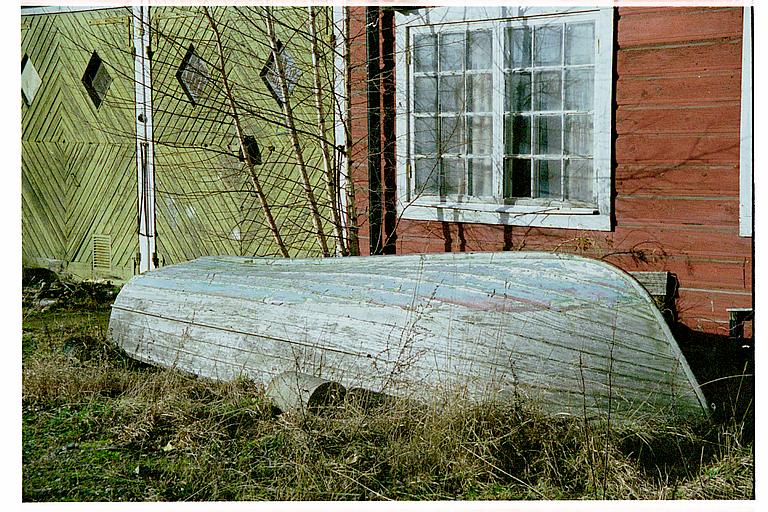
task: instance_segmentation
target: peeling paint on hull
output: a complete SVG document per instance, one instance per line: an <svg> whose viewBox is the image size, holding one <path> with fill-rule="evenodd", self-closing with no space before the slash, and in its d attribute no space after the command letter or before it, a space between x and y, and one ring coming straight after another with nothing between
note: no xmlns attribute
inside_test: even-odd
<svg viewBox="0 0 768 512"><path fill-rule="evenodd" d="M706 403L684 357L650 296L632 277L604 262L569 255L525 252L449 254L293 260L228 257L207 257L163 268L133 278L123 288L114 304L109 329L113 341L135 359L220 380L244 377L265 383L284 371L300 371L353 387L428 400L457 394L473 400L505 399L516 396L530 398L551 414L604 415L610 410L613 418L634 419L656 414L707 415Z"/></svg>

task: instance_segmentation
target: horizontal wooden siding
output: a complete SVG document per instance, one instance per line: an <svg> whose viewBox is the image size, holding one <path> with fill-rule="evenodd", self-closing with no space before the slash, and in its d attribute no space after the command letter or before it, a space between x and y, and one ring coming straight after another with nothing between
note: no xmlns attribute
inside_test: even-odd
<svg viewBox="0 0 768 512"><path fill-rule="evenodd" d="M615 140L614 144L615 226L612 232L603 232L400 220L398 227L397 253L461 251L539 250L568 252L603 258L629 271L669 270L679 279L677 305L680 321L693 329L726 335L729 329L726 308L752 306L752 239L739 237L739 138L742 18L742 8L655 8L625 7L617 9L617 48L615 76ZM364 40L358 39L353 45L356 78L353 82L353 165L358 193L358 215L365 217L367 170L365 164L365 125ZM352 9L352 33L364 33L364 10ZM362 230L361 248L367 248L367 234Z"/></svg>

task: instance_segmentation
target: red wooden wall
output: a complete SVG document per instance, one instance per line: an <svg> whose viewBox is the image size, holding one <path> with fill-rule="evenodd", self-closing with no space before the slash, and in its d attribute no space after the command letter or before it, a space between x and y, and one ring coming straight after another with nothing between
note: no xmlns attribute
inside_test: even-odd
<svg viewBox="0 0 768 512"><path fill-rule="evenodd" d="M602 258L627 270L668 270L676 275L679 282L677 309L680 320L691 329L727 335L727 308L752 306L752 238L739 237L739 153L742 8L716 8L622 7L617 13L614 168L615 198L615 229L607 232L400 220L397 229L397 253L522 250L562 251ZM353 43L352 56L357 65L353 81L353 167L362 253L367 253L367 192L365 72L365 37L357 37ZM364 34L364 8L353 8L352 33Z"/></svg>

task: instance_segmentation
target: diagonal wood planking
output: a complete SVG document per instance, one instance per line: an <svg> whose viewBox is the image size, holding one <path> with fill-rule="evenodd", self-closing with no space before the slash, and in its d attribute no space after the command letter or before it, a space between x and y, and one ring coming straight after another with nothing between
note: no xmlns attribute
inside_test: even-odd
<svg viewBox="0 0 768 512"><path fill-rule="evenodd" d="M239 211L237 194L227 193L224 186L217 177L214 158L221 145L222 132L227 132L226 114L210 107L210 96L203 97L202 104L193 106L185 96L175 75L190 43L194 45L196 54L206 60L211 74L215 73L211 64L214 58L208 41L207 24L199 9L158 8L152 11L157 26L156 55L153 62L153 76L156 86L154 91L156 150L158 252L167 263L188 260L203 254L223 254L237 252L237 245L226 237L238 221Z"/></svg>
<svg viewBox="0 0 768 512"><path fill-rule="evenodd" d="M135 163L134 135L126 109L132 94L132 83L125 78L132 65L129 51L118 47L126 26L94 23L125 11L110 9L101 11L25 17L27 28L22 37L22 51L28 54L44 82L31 106L22 105L22 203L23 251L25 262L53 259L63 261L71 272L80 277L129 277L133 272L133 254L135 250ZM104 60L113 79L101 109L96 110L81 83L82 74L94 49ZM91 271L92 237L96 234L110 235L113 273L106 275Z"/></svg>
<svg viewBox="0 0 768 512"><path fill-rule="evenodd" d="M113 277L126 278L133 273L137 234L135 149L133 126L133 83L130 11L122 8L52 15L25 16L22 25L22 53L27 53L44 81L31 107L22 105L23 195L22 201L23 251L25 263L60 260L79 277L91 277L92 239L95 234L111 236ZM206 98L208 109L190 105L174 74L190 42L208 62L215 81L216 55L205 18L198 8L153 8L155 28L153 64L156 150L158 252L162 262L171 263L210 254L277 255L277 250L242 166L234 156L221 156L221 151L238 152L232 121L222 97L214 88ZM281 115L258 75L269 54L268 44L243 29L242 12L221 7L213 12L222 25L231 64L230 77L244 103L251 107L242 117L248 133L257 136L265 162L257 169L292 255L317 255L310 217L287 133L262 119ZM93 50L98 52L113 79L102 106L96 110L80 80ZM292 42L293 55L300 63L309 60L305 42L296 35L306 12L302 9L287 9L279 14L287 20L281 39ZM295 93L300 130L316 131L309 86L311 75L305 70ZM303 150L316 191L322 188L319 147L307 136ZM327 206L318 192L321 210L327 218ZM235 176L222 179L226 172Z"/></svg>

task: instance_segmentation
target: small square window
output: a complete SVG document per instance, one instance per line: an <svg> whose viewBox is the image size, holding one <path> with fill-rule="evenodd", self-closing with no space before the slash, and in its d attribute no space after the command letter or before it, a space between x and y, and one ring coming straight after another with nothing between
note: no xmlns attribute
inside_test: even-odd
<svg viewBox="0 0 768 512"><path fill-rule="evenodd" d="M177 71L176 76L189 100L194 105L198 104L210 80L210 74L205 61L195 54L194 45L190 45L184 58Z"/></svg>
<svg viewBox="0 0 768 512"><path fill-rule="evenodd" d="M21 66L21 88L24 100L30 106L42 82L40 77L32 63L26 54L22 57Z"/></svg>
<svg viewBox="0 0 768 512"><path fill-rule="evenodd" d="M108 90L112 80L107 70L106 66L95 50L92 54L83 76L82 81L95 107L98 109L106 96Z"/></svg>
<svg viewBox="0 0 768 512"><path fill-rule="evenodd" d="M279 70L271 51L270 56L260 74L268 89L278 104L281 108L285 100L280 83ZM289 95L292 92L298 82L301 72L287 48L278 40L277 45L278 55L281 60L284 70Z"/></svg>
<svg viewBox="0 0 768 512"><path fill-rule="evenodd" d="M251 135L244 135L244 143L250 160L253 165L259 165L262 163L260 149L255 137ZM244 162L245 158L243 154L242 149L239 150L238 159L239 161Z"/></svg>

